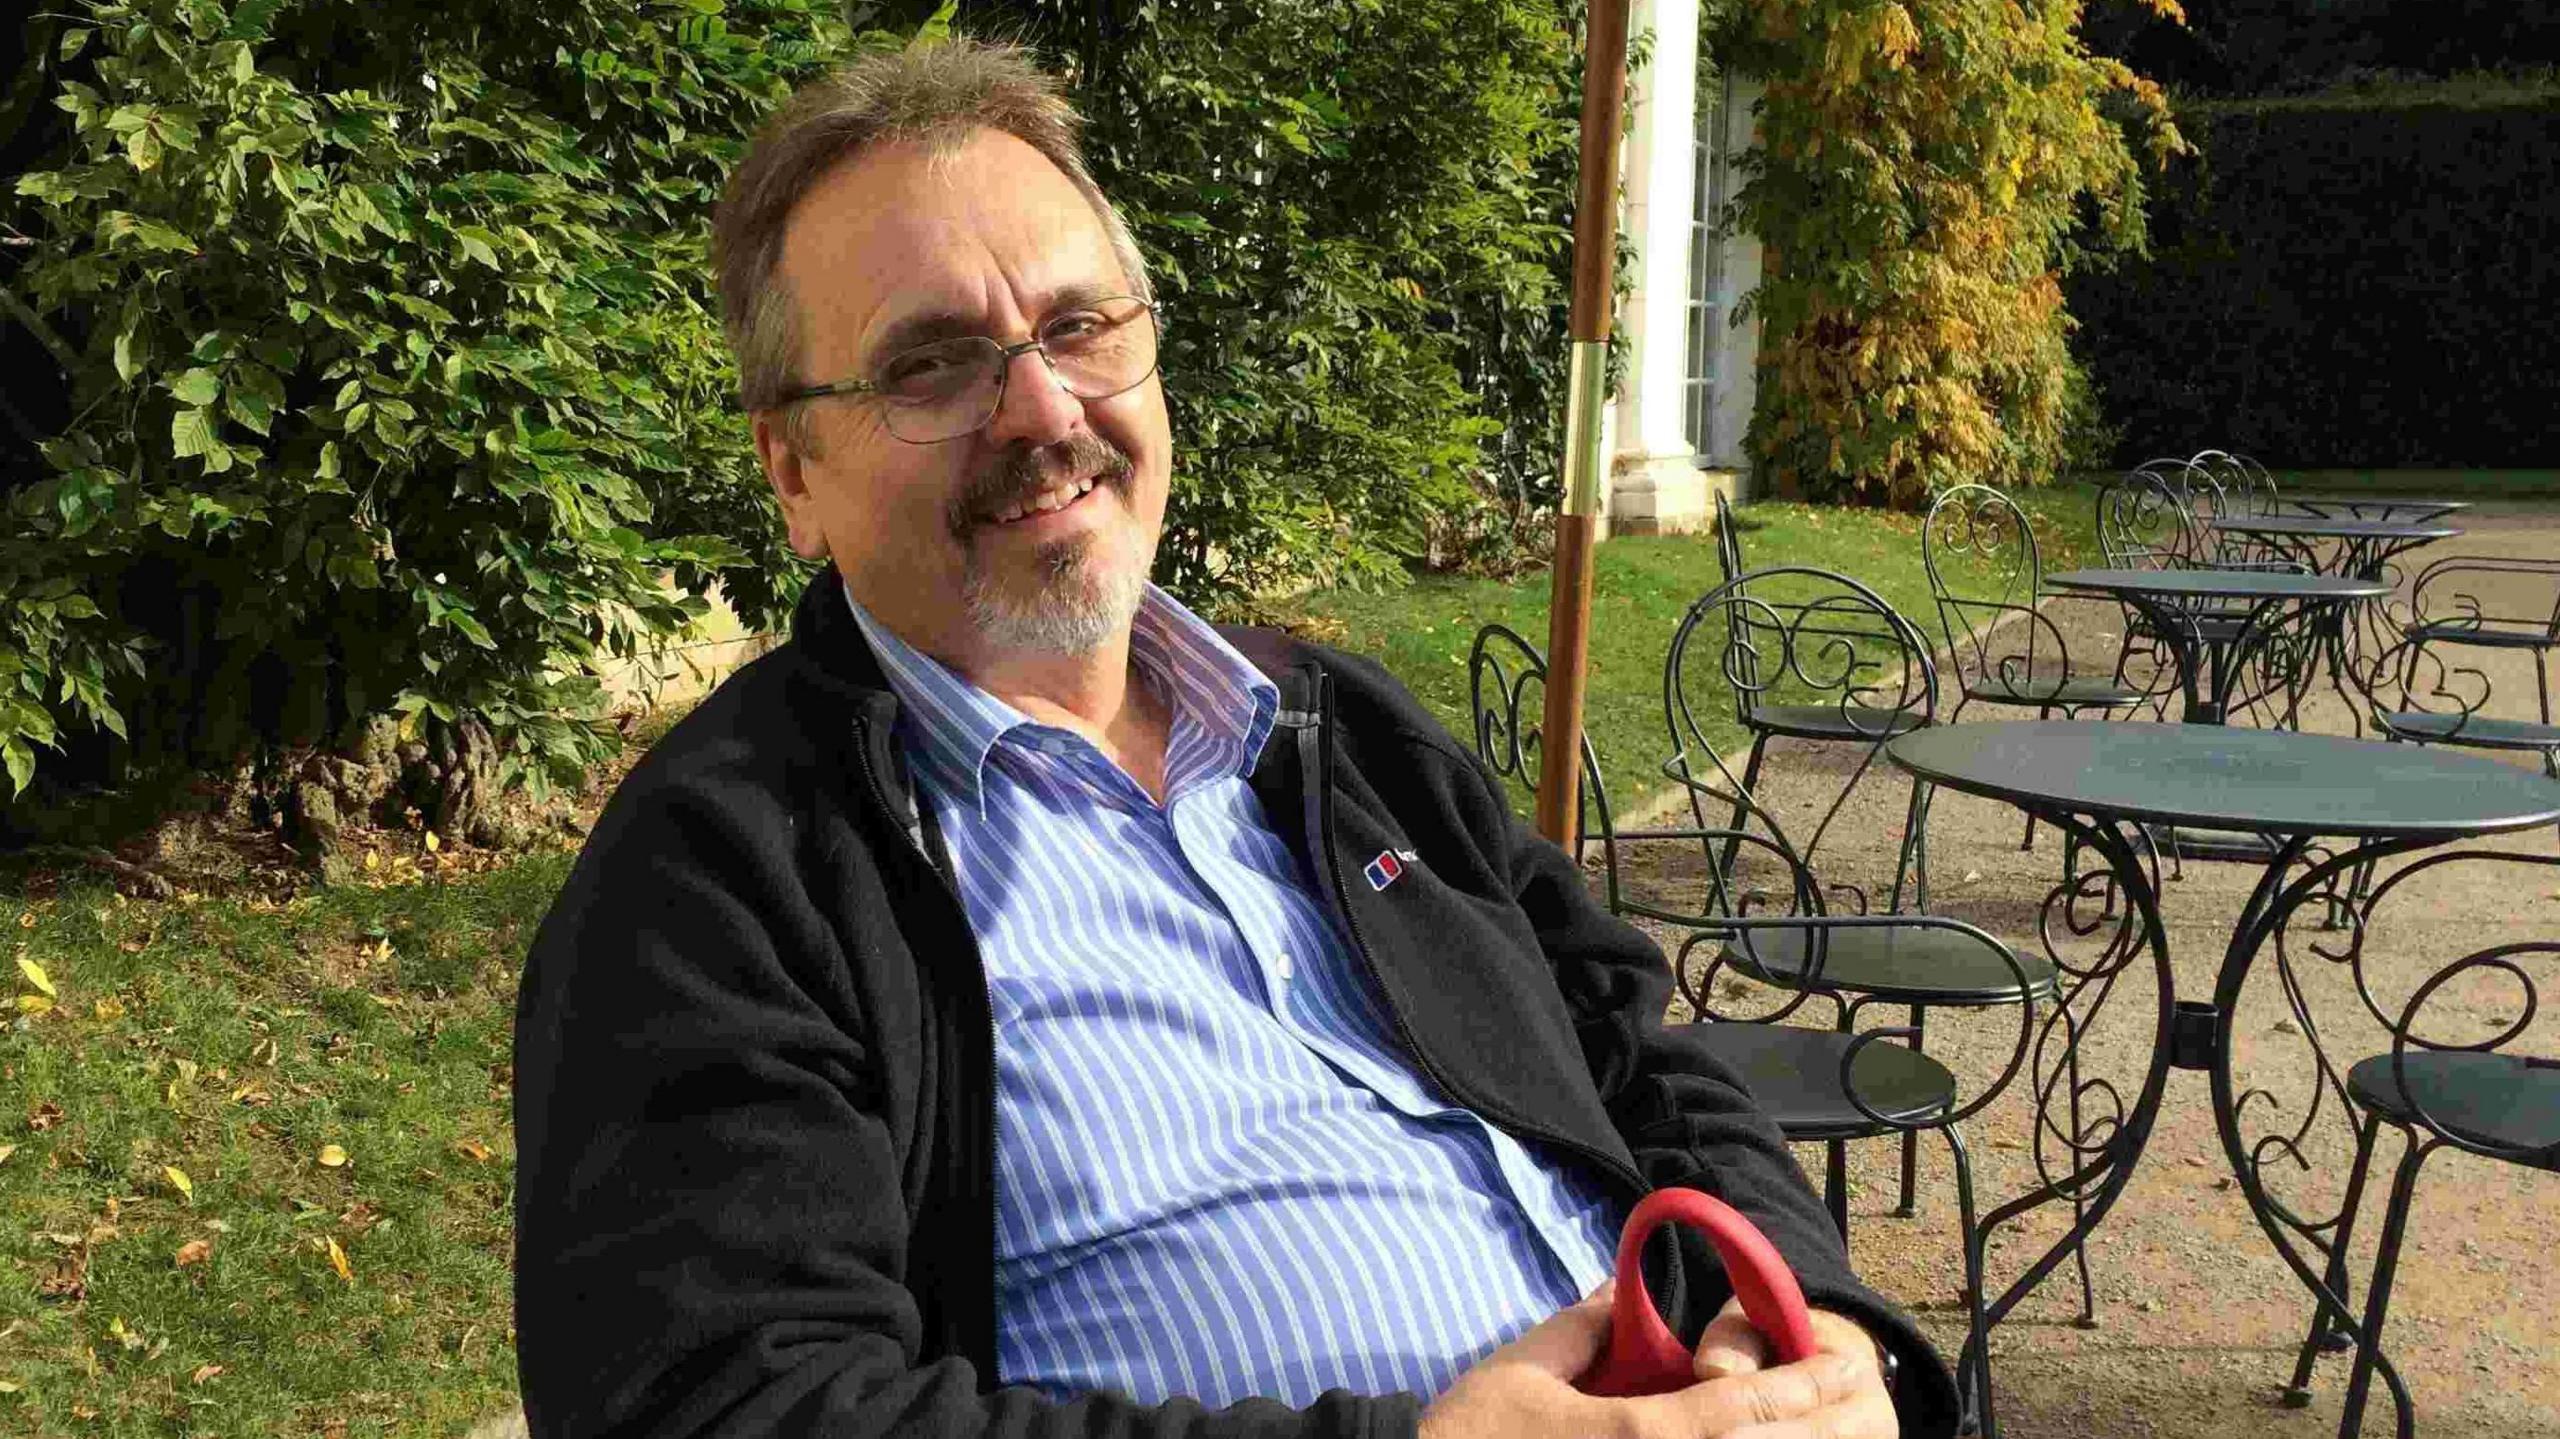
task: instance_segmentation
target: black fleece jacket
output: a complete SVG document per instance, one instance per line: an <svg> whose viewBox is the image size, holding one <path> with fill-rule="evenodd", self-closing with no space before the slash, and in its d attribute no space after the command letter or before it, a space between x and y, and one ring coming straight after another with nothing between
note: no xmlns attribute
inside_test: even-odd
<svg viewBox="0 0 2560 1439"><path fill-rule="evenodd" d="M539 1439L929 1436L933 1439L1412 1439L1419 1398L1332 1393L1303 1410L1255 1400L1217 1410L1096 1393L1060 1402L994 1381L994 1043L980 958L893 736L897 705L835 584L813 584L790 641L725 682L646 757L614 797L535 941L522 983L517 1041L519 1362L526 1410ZM1281 687L1281 718L1251 780L1268 815L1345 921L1420 1072L1458 1104L1605 1177L1628 1203L1654 1186L1689 1185L1720 1195L1755 1220L1794 1267L1814 1305L1853 1315L1900 1352L1904 1433L1951 1433L1955 1399L1947 1369L1905 1317L1860 1284L1803 1174L1734 1075L1663 1022L1670 980L1657 947L1592 900L1573 864L1511 816L1493 779L1376 665L1266 632L1230 629L1226 637ZM1710 1251L1686 1236L1650 1255L1656 1300L1691 1339L1730 1292ZM1345 866L1391 848L1420 856L1387 891L1345 881Z"/></svg>

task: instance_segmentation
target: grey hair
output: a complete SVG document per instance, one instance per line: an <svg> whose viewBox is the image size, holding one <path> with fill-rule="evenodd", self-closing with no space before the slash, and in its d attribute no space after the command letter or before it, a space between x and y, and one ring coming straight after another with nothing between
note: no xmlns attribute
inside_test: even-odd
<svg viewBox="0 0 2560 1439"><path fill-rule="evenodd" d="M723 324L739 369L739 402L751 412L776 407L795 384L801 340L799 307L778 271L789 217L801 199L833 169L875 145L909 141L946 156L981 129L1010 133L1055 164L1093 208L1138 298L1153 300L1144 260L1123 217L1092 180L1078 139L1082 122L1056 79L1039 69L1030 53L1019 46L956 38L865 57L803 87L766 122L729 179L714 216L712 240ZM794 406L785 417L783 434L796 451L813 453L805 406Z"/></svg>

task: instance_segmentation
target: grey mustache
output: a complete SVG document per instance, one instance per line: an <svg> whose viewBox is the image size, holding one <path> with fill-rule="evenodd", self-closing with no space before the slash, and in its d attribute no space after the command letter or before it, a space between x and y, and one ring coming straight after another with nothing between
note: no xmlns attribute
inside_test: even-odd
<svg viewBox="0 0 2560 1439"><path fill-rule="evenodd" d="M949 507L953 532L964 536L969 529L1018 502L1026 501L1065 478L1090 476L1098 483L1117 484L1125 481L1134 469L1126 453L1100 437L1086 432L1037 450L1024 449L1011 452L971 482Z"/></svg>

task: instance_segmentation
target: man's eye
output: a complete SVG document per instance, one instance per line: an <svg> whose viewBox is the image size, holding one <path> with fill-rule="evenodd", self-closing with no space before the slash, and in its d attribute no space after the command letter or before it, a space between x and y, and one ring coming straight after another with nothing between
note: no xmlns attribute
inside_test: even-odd
<svg viewBox="0 0 2560 1439"><path fill-rule="evenodd" d="M907 352L893 358L885 368L880 383L884 389L898 389L931 385L949 380L966 369L967 357L950 350L936 347Z"/></svg>
<svg viewBox="0 0 2560 1439"><path fill-rule="evenodd" d="M1118 322L1098 311L1076 311L1057 317L1044 328L1043 340L1050 344L1087 341L1108 333Z"/></svg>

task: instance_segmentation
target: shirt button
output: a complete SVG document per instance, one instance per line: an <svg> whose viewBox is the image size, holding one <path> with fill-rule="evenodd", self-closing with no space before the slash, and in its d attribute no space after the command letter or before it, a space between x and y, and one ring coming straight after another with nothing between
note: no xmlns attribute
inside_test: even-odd
<svg viewBox="0 0 2560 1439"><path fill-rule="evenodd" d="M1277 956L1276 969L1278 977L1283 984L1288 983L1293 977L1293 959L1288 953L1282 952Z"/></svg>

